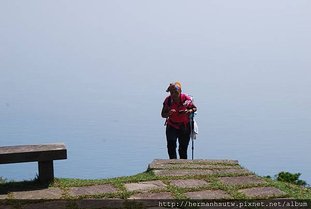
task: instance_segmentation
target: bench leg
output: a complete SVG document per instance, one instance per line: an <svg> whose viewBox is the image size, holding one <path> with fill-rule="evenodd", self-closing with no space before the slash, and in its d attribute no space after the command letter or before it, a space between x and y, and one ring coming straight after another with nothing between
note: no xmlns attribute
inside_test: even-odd
<svg viewBox="0 0 311 209"><path fill-rule="evenodd" d="M39 181L43 183L47 183L51 182L54 178L54 172L53 165L53 161L39 161L38 163L39 177Z"/></svg>

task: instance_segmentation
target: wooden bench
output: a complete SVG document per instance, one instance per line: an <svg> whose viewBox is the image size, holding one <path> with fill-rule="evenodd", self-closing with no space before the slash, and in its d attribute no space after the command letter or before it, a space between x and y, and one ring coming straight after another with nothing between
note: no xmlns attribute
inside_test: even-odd
<svg viewBox="0 0 311 209"><path fill-rule="evenodd" d="M39 177L40 182L45 183L51 182L54 178L53 160L58 160L67 159L67 151L63 143L59 143L55 144L51 144L29 145L7 146L0 147L0 164L18 163L27 162L38 162L38 168L39 174L38 179Z"/></svg>

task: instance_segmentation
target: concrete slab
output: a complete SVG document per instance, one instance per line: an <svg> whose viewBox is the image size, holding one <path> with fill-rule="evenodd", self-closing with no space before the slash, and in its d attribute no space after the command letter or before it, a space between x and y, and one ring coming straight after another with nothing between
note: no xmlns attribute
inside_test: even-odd
<svg viewBox="0 0 311 209"><path fill-rule="evenodd" d="M6 194L0 194L0 200L3 200L8 198L8 195Z"/></svg>
<svg viewBox="0 0 311 209"><path fill-rule="evenodd" d="M46 188L48 189L43 189L28 191L24 191L12 192L14 199L60 199L62 196L63 191L61 189L57 188Z"/></svg>
<svg viewBox="0 0 311 209"><path fill-rule="evenodd" d="M205 164L185 164L180 163L176 164L158 164L150 165L149 169L221 169L236 168L240 168L240 166L238 165L229 165Z"/></svg>
<svg viewBox="0 0 311 209"><path fill-rule="evenodd" d="M213 172L215 174L225 175L230 174L235 174L240 175L251 174L251 172L249 170L241 168L231 168L233 169L229 168L231 169L214 169Z"/></svg>
<svg viewBox="0 0 311 209"><path fill-rule="evenodd" d="M256 176L238 176L236 177L220 177L219 179L223 184L230 185L248 185L253 184L251 185L257 184L261 184L266 182L262 179Z"/></svg>
<svg viewBox="0 0 311 209"><path fill-rule="evenodd" d="M155 170L153 171L156 176L185 176L190 175L188 176L203 175L212 175L213 173L213 171L211 170L197 170L191 169L193 170Z"/></svg>
<svg viewBox="0 0 311 209"><path fill-rule="evenodd" d="M75 197L79 196L92 195L96 195L100 194L117 192L117 189L113 186L109 184L101 184L103 185L99 185L80 187L73 187L68 190L68 194L71 196Z"/></svg>
<svg viewBox="0 0 311 209"><path fill-rule="evenodd" d="M238 168L240 167L238 163L238 161L224 160L188 160L178 159L176 160L157 160L151 161L153 162L149 164L149 169L219 169L234 168Z"/></svg>
<svg viewBox="0 0 311 209"><path fill-rule="evenodd" d="M167 186L162 181L158 180L156 181L150 181L135 183L131 183L125 184L126 189L129 191L149 191L155 189L163 189Z"/></svg>
<svg viewBox="0 0 311 209"><path fill-rule="evenodd" d="M149 168L157 167L158 166L168 164L192 164L211 165L215 164L232 165L239 165L238 161L236 160L209 160L199 159L195 160L177 159L169 159L171 160L165 159L155 159L149 164Z"/></svg>
<svg viewBox="0 0 311 209"><path fill-rule="evenodd" d="M222 190L202 190L204 191L191 192L187 192L186 195L188 198L193 199L231 199L231 196L224 191Z"/></svg>
<svg viewBox="0 0 311 209"><path fill-rule="evenodd" d="M253 187L255 188L251 188L238 190L239 192L244 194L245 195L250 198L261 198L276 197L280 197L286 194L286 193L276 188L272 187Z"/></svg>
<svg viewBox="0 0 311 209"><path fill-rule="evenodd" d="M186 180L174 180L170 181L170 184L178 187L185 188L192 188L201 187L209 185L206 181L202 180L194 179L190 179Z"/></svg>
<svg viewBox="0 0 311 209"><path fill-rule="evenodd" d="M172 195L170 194L172 193L166 192L162 192L158 193L140 193L132 195L130 198L127 199L146 199L150 200L155 199L163 199L161 200L168 199L174 199Z"/></svg>
<svg viewBox="0 0 311 209"><path fill-rule="evenodd" d="M212 170L194 169L184 169L180 170L176 169L174 170L153 170L154 174L158 176L186 176L205 175L214 175L218 174L222 175L235 174L239 175L243 174L250 174L250 171L249 171L245 169L224 169Z"/></svg>

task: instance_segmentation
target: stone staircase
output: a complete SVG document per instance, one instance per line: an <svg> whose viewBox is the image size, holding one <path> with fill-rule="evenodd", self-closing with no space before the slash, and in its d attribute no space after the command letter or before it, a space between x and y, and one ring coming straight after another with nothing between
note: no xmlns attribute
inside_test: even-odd
<svg viewBox="0 0 311 209"><path fill-rule="evenodd" d="M62 188L55 187L21 191L12 191L5 194L0 194L0 209L4 208L7 209L16 208L16 205L6 204L6 201L12 202L19 200L42 200L38 203L28 202L24 204L18 204L18 208L22 209L31 208L61 208L65 209L72 205L76 208L122 208L127 201L147 201L148 207L141 207L144 208L166 208L161 206L159 201L202 200L240 200L277 199L287 197L286 193L278 188L271 186L265 179L255 175L255 174L239 165L238 161L232 160L163 160L159 159L151 162L148 167L149 171L154 173L155 177L154 180L134 182L127 182L123 183L123 191L115 187L111 184L102 184L89 186ZM130 195L125 199L107 198L107 194L114 194L126 191ZM173 207L176 208L186 208L184 207Z"/></svg>
<svg viewBox="0 0 311 209"><path fill-rule="evenodd" d="M265 186L266 184L265 180L239 165L238 161L232 160L155 160L149 165L149 169L156 175L166 180L164 184L162 180L125 184L126 188L130 191L140 192L130 197L134 199L174 199L173 195L168 192L156 192L148 193L148 190L165 190L166 186L171 186L185 190L183 197L189 199L235 199L236 196L249 199L254 198L274 198L283 197L287 194L277 188L269 186ZM229 193L235 193L234 197Z"/></svg>

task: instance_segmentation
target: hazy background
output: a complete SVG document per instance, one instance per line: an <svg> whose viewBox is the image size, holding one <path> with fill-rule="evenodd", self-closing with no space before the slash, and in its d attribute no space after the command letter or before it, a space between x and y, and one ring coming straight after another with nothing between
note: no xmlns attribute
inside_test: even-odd
<svg viewBox="0 0 311 209"><path fill-rule="evenodd" d="M194 96L198 109L199 136L195 144L195 158L214 159L236 159L244 166L260 175L273 175L281 171L302 172L301 178L311 184L311 128L311 56L311 0L273 0L249 1L245 0L225 1L220 0L185 1L180 0L136 1L72 0L34 1L0 0L0 138L1 146L9 145L64 142L68 149L68 160L56 162L55 175L59 177L102 178L136 174L145 170L148 164L155 158L167 158L164 121L160 116L163 101L167 94L165 90L170 82L181 81L184 92ZM32 179L37 171L36 163L0 165L0 176L10 179Z"/></svg>

